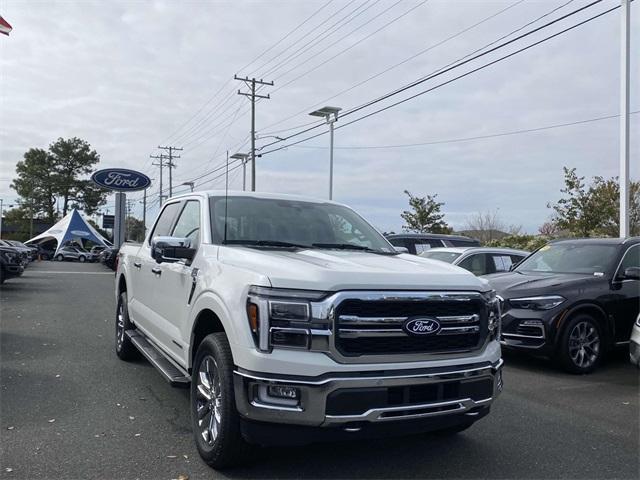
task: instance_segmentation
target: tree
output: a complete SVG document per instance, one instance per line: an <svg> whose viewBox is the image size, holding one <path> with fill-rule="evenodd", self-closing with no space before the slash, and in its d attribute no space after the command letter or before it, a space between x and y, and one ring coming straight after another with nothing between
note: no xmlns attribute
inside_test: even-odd
<svg viewBox="0 0 640 480"><path fill-rule="evenodd" d="M100 206L105 203L106 192L94 184L90 180L80 179L79 176L90 174L94 170L94 165L98 163L100 158L96 151L91 149L90 143L75 137L67 140L60 138L53 144L49 146L50 153L54 160L57 177L57 193L63 200L63 206L62 210L63 216L67 214L69 207L82 209L88 216L94 214Z"/></svg>
<svg viewBox="0 0 640 480"><path fill-rule="evenodd" d="M508 225L499 217L498 210L492 211L487 210L486 212L478 212L470 215L467 219L464 233L478 239L483 245L494 240L510 235L518 235L522 229L522 226Z"/></svg>
<svg viewBox="0 0 640 480"><path fill-rule="evenodd" d="M32 212L34 217L43 217L50 222L56 221L55 205L58 198L63 200L62 214L67 215L69 208L79 208L89 215L95 213L100 206L104 204L107 192L93 184L90 180L80 178L91 173L100 156L90 146L86 141L74 137L67 140L60 138L54 143L50 145L48 151L36 148L29 149L24 155L24 159L18 162L16 166L17 177L11 185L21 198L18 202Z"/></svg>
<svg viewBox="0 0 640 480"><path fill-rule="evenodd" d="M402 228L406 231L421 233L450 233L453 231L444 220L444 213L441 213L441 208L445 203L436 201L437 194L420 197L412 195L408 190L403 191L409 198L409 204L412 211L405 210L401 215L406 224Z"/></svg>
<svg viewBox="0 0 640 480"><path fill-rule="evenodd" d="M555 211L552 221L558 230L567 231L570 235L583 237L600 236L618 237L619 233L619 184L617 176L608 179L598 176L594 177L590 185L585 184L585 177L579 177L575 168L563 167L565 185L561 192L566 195L554 204L547 205ZM640 235L640 182L631 182L630 189L630 215L631 235Z"/></svg>
<svg viewBox="0 0 640 480"><path fill-rule="evenodd" d="M17 178L12 182L11 186L20 196L18 203L24 207L24 214L37 217L43 216L49 222L55 222L55 206L57 190L55 186L58 182L53 157L45 150L33 148L24 153L24 160L18 162L16 166Z"/></svg>

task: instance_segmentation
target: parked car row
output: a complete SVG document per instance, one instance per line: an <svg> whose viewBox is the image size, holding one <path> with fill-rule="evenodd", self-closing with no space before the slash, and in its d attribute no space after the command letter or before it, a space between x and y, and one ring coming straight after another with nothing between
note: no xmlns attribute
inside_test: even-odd
<svg viewBox="0 0 640 480"><path fill-rule="evenodd" d="M631 362L640 367L640 238L616 239L577 239L553 241L532 253L514 249L475 247L440 247L438 242L452 245L456 242L473 240L457 236L420 234L388 237L392 244L406 248L421 257L456 265L486 279L501 299L501 343L504 348L551 358L566 370L575 373L589 373L597 367L607 352L616 347L630 345ZM399 245L399 237L404 243Z"/></svg>
<svg viewBox="0 0 640 480"><path fill-rule="evenodd" d="M4 283L5 280L22 275L26 267L31 261L37 257L37 248L29 247L18 241L10 240L0 240L0 284Z"/></svg>

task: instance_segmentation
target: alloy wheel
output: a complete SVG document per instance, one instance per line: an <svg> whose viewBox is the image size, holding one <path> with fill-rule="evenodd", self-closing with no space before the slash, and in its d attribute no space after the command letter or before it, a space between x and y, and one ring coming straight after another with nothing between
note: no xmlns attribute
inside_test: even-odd
<svg viewBox="0 0 640 480"><path fill-rule="evenodd" d="M200 364L197 379L196 402L196 408L198 423L200 434L207 445L212 446L217 438L220 432L222 416L222 392L220 380L220 375L216 361L212 356L206 355Z"/></svg>
<svg viewBox="0 0 640 480"><path fill-rule="evenodd" d="M574 326L569 336L569 353L571 358L575 365L581 368L590 368L597 360L600 353L600 337L596 327L589 322L585 321L581 321Z"/></svg>

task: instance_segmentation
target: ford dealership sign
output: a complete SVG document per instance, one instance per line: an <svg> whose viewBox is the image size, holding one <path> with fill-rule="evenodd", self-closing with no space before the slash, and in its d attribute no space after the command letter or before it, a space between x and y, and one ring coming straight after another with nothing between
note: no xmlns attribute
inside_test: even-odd
<svg viewBox="0 0 640 480"><path fill-rule="evenodd" d="M150 186L151 180L144 174L136 171L119 168L112 168L96 171L91 178L93 182L102 187L110 190L123 191L133 191L142 190Z"/></svg>

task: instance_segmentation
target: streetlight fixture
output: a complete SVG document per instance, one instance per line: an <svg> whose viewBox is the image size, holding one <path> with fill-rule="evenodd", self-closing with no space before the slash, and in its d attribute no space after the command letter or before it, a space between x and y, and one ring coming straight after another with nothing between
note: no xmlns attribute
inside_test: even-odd
<svg viewBox="0 0 640 480"><path fill-rule="evenodd" d="M183 182L181 185L189 186L192 193L194 190L194 188L195 182L191 181L185 181L187 182Z"/></svg>
<svg viewBox="0 0 640 480"><path fill-rule="evenodd" d="M329 199L333 200L333 168L334 124L338 119L338 113L342 108L337 107L326 106L322 108L314 111L308 115L324 118L329 126L330 132L330 160L329 183Z"/></svg>
<svg viewBox="0 0 640 480"><path fill-rule="evenodd" d="M246 164L251 155L248 154L240 153L236 153L230 156L231 159L241 160L242 161L243 171L243 191L247 190L246 189Z"/></svg>

